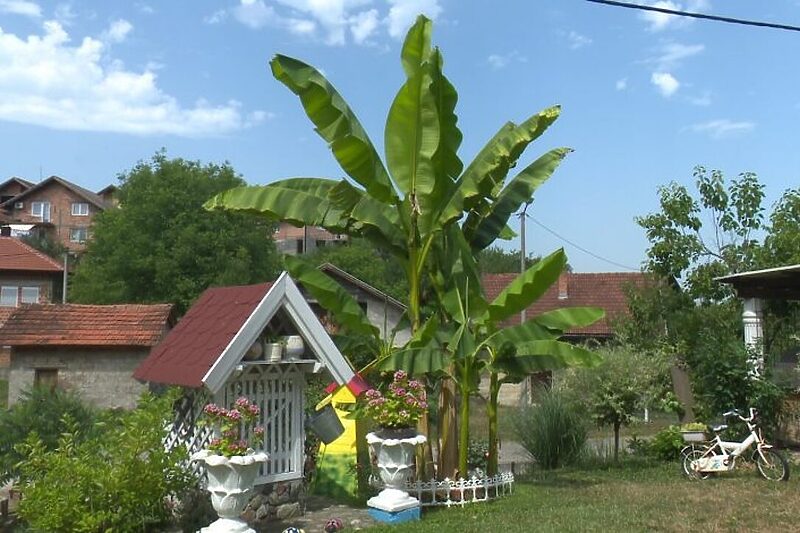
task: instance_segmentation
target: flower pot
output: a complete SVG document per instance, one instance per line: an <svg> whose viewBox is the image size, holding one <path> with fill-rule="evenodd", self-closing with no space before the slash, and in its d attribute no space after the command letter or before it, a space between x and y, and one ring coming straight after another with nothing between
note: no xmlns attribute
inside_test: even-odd
<svg viewBox="0 0 800 533"><path fill-rule="evenodd" d="M266 343L264 351L267 362L272 363L278 363L282 360L283 348L282 343Z"/></svg>
<svg viewBox="0 0 800 533"><path fill-rule="evenodd" d="M309 417L306 423L306 427L319 437L322 442L327 445L331 443L344 433L344 426L330 403Z"/></svg>
<svg viewBox="0 0 800 533"><path fill-rule="evenodd" d="M264 453L257 453L241 456L226 457L214 454L207 450L202 450L192 455L192 461L201 461L205 463L208 480L207 489L211 494L212 505L220 518L200 531L204 533L255 533L240 516L248 502L262 463L267 462L268 456Z"/></svg>
<svg viewBox="0 0 800 533"><path fill-rule="evenodd" d="M376 496L368 500L367 505L388 512L395 512L419 506L419 501L405 492L405 484L414 467L415 447L427 441L426 437L422 435L394 438L384 437L385 433L368 433L367 441L377 460L378 469L385 488Z"/></svg>
<svg viewBox="0 0 800 533"><path fill-rule="evenodd" d="M683 438L684 442L703 442L707 440L706 434L702 431L682 431L681 434Z"/></svg>
<svg viewBox="0 0 800 533"><path fill-rule="evenodd" d="M290 335L280 338L285 347L285 355L288 360L294 360L301 359L305 351L303 338L299 335Z"/></svg>

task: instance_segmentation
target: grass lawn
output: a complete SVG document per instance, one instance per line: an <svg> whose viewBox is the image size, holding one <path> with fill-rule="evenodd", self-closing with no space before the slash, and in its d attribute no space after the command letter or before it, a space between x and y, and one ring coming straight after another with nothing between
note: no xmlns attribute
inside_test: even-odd
<svg viewBox="0 0 800 533"><path fill-rule="evenodd" d="M704 481L691 481L680 475L678 463L665 464L623 463L621 467L569 469L538 475L531 479L517 482L514 495L490 503L472 504L462 509L439 509L424 511L422 522L370 529L376 532L420 532L453 533L494 531L513 532L559 531L662 531L677 532L700 531L796 531L798 522L797 510L800 506L800 484L796 478L786 482L769 482L758 477L753 468L744 468Z"/></svg>
<svg viewBox="0 0 800 533"><path fill-rule="evenodd" d="M8 392L8 381L0 380L0 408L7 408Z"/></svg>

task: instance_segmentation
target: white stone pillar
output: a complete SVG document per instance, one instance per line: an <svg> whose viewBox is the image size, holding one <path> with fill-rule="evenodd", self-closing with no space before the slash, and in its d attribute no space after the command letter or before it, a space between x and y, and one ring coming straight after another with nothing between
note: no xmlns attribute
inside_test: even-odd
<svg viewBox="0 0 800 533"><path fill-rule="evenodd" d="M754 367L753 369L756 374L760 375L763 368L763 354L762 301L758 298L745 298L743 302L743 312L742 316L744 328L744 343L748 353L754 356L752 362Z"/></svg>

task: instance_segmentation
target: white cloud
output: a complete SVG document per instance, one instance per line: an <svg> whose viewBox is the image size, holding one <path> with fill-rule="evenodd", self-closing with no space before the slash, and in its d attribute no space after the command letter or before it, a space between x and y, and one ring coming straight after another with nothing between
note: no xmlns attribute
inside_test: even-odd
<svg viewBox="0 0 800 533"><path fill-rule="evenodd" d="M498 70L504 68L513 62L523 63L527 62L527 57L521 55L518 51L514 50L509 53L504 55L498 54L491 54L487 59L488 64L494 69Z"/></svg>
<svg viewBox="0 0 800 533"><path fill-rule="evenodd" d="M680 83L672 74L664 72L654 72L651 77L651 81L658 89L663 96L669 98L679 89Z"/></svg>
<svg viewBox="0 0 800 533"><path fill-rule="evenodd" d="M221 9L216 11L208 16L204 17L203 22L207 24L218 24L224 21L227 17L228 13L225 9Z"/></svg>
<svg viewBox="0 0 800 533"><path fill-rule="evenodd" d="M690 126L691 130L698 133L706 133L715 139L719 139L749 132L755 128L754 122L744 121L735 122L728 119L718 119L702 123L698 123Z"/></svg>
<svg viewBox="0 0 800 533"><path fill-rule="evenodd" d="M671 42L662 45L658 50L658 55L650 58L643 62L654 65L654 68L658 70L670 70L679 66L683 60L702 53L705 49L704 44L695 44L689 45Z"/></svg>
<svg viewBox="0 0 800 533"><path fill-rule="evenodd" d="M673 28L681 27L691 23L693 19L665 13L653 11L644 11L639 14L640 18L649 24L649 30L655 32ZM660 0L653 2L640 2L640 3L654 7L676 11L702 12L711 9L711 4L709 0L689 0L685 3L668 0Z"/></svg>
<svg viewBox="0 0 800 533"><path fill-rule="evenodd" d="M398 39L404 37L406 30L412 25L416 18L420 13L424 14L433 20L437 18L443 9L439 4L438 0L388 0L391 5L387 19L389 34L393 37Z"/></svg>
<svg viewBox="0 0 800 533"><path fill-rule="evenodd" d="M124 19L119 19L111 23L108 29L104 32L103 37L107 40L113 43L120 43L124 41L129 33L133 30L132 24L128 21Z"/></svg>
<svg viewBox="0 0 800 533"><path fill-rule="evenodd" d="M25 0L0 0L0 13L5 13L26 16L34 18L42 17L41 8L37 3Z"/></svg>
<svg viewBox="0 0 800 533"><path fill-rule="evenodd" d="M615 84L615 87L617 91L623 91L627 89L627 78L624 78L617 80Z"/></svg>
<svg viewBox="0 0 800 533"><path fill-rule="evenodd" d="M136 3L135 5L138 10L143 14L147 15L151 15L155 13L155 9L151 6L149 4L141 3Z"/></svg>
<svg viewBox="0 0 800 533"><path fill-rule="evenodd" d="M67 26L71 25L75 18L77 18L77 14L75 13L71 4L69 3L63 3L56 6L54 14L55 19L63 25Z"/></svg>
<svg viewBox="0 0 800 533"><path fill-rule="evenodd" d="M31 35L24 39L0 29L0 120L29 124L62 130L101 131L144 135L168 134L192 137L220 135L246 127L248 120L266 119L266 115L255 114L244 120L239 102L230 101L223 105L213 105L201 100L190 107L183 106L172 96L163 92L157 85L157 74L148 68L141 72L128 71L120 61L108 58L110 43L87 36L74 45L61 24L55 21L45 21L42 35ZM121 24L113 34L124 37L130 30Z"/></svg>
<svg viewBox="0 0 800 533"><path fill-rule="evenodd" d="M276 20L277 16L273 7L267 5L261 0L241 0L240 4L233 9L233 15L239 22L254 29L259 29Z"/></svg>
<svg viewBox="0 0 800 533"><path fill-rule="evenodd" d="M570 31L567 36L570 43L570 48L574 50L592 44L593 40L575 31Z"/></svg>
<svg viewBox="0 0 800 533"><path fill-rule="evenodd" d="M370 10L362 12L350 18L349 23L354 42L358 44L365 43L369 38L377 30L379 23L378 11L375 8Z"/></svg>

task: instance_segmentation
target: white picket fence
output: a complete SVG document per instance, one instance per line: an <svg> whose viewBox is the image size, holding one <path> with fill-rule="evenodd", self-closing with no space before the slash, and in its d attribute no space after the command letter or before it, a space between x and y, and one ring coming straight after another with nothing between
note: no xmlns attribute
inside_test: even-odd
<svg viewBox="0 0 800 533"><path fill-rule="evenodd" d="M453 480L446 479L442 481L409 481L406 485L406 490L420 501L421 506L463 506L469 503L475 503L484 502L507 495L513 494L514 473L508 472L489 477Z"/></svg>

